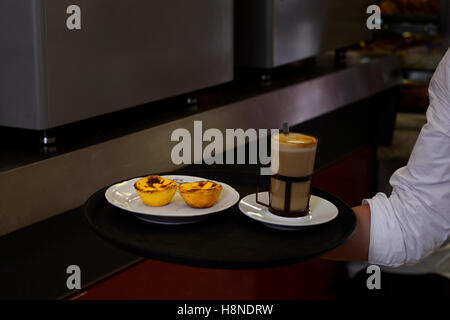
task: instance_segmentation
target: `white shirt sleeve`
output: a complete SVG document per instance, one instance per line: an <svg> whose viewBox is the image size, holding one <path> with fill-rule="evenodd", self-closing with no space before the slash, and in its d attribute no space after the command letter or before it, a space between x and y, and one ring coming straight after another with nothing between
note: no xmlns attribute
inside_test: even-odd
<svg viewBox="0 0 450 320"><path fill-rule="evenodd" d="M406 264L414 264L427 256L440 247L450 235L450 49L439 65L430 83L429 91L430 103L427 113L427 122L422 129L413 150L407 165L394 173L390 180L393 190L390 198L381 192L371 199L363 200L371 207L371 223L369 257L369 263L395 267Z"/></svg>

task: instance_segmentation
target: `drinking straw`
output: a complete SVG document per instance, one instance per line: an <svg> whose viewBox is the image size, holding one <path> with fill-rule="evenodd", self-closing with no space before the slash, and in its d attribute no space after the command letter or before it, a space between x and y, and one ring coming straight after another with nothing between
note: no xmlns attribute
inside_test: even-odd
<svg viewBox="0 0 450 320"><path fill-rule="evenodd" d="M288 122L284 122L283 125L283 130L282 128L283 134L288 134L289 132L289 127Z"/></svg>

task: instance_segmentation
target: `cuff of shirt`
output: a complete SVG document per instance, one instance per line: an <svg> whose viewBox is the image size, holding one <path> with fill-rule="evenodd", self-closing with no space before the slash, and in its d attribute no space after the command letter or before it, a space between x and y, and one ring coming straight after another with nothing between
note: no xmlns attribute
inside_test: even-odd
<svg viewBox="0 0 450 320"><path fill-rule="evenodd" d="M401 228L394 211L387 196L383 193L378 193L372 199L363 199L363 204L368 204L370 207L371 215L370 241L368 262L372 264L394 267L404 264L405 258L405 251Z"/></svg>

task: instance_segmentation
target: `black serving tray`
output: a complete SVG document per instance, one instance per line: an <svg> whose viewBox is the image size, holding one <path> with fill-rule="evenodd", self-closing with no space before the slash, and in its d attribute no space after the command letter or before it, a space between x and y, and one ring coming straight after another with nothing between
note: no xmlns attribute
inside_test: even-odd
<svg viewBox="0 0 450 320"><path fill-rule="evenodd" d="M181 225L162 225L146 222L136 218L134 214L120 209L108 203L104 196L107 186L94 194L89 198L84 207L85 222L100 236L112 244L130 252L144 257L176 264L208 268L231 269L267 268L293 264L319 256L335 248L351 236L356 226L356 218L352 209L344 202L332 194L316 188L312 188L312 194L319 196L333 203L339 210L338 216L330 222L302 230L290 231L275 230L249 218L240 212L237 204L227 210L210 215L207 219L194 223ZM179 171L170 174L189 174L228 183L240 192L241 198L254 191L254 175L249 176L244 173L232 174L225 172L210 171L200 172Z"/></svg>

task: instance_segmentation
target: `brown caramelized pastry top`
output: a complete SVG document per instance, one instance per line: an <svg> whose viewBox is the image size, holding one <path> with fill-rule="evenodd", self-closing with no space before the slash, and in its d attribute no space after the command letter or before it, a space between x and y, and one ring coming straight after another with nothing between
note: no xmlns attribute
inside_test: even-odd
<svg viewBox="0 0 450 320"><path fill-rule="evenodd" d="M180 184L180 191L183 192L194 192L202 190L221 189L221 185L216 183L212 181L197 181L199 182L185 183Z"/></svg>
<svg viewBox="0 0 450 320"><path fill-rule="evenodd" d="M163 177L156 175L151 175L138 180L135 184L135 188L140 191L148 192L152 192L175 188L177 187L177 183L172 180L163 178Z"/></svg>

